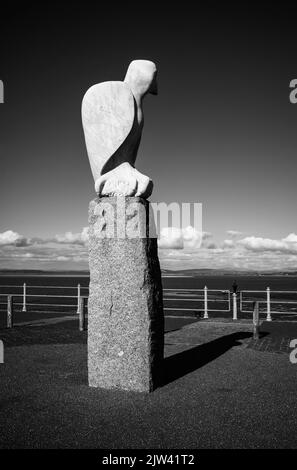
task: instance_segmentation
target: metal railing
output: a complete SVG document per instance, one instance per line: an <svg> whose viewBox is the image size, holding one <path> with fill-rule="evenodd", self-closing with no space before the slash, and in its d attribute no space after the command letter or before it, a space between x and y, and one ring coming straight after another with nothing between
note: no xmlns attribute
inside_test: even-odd
<svg viewBox="0 0 297 470"><path fill-rule="evenodd" d="M229 292L231 290L209 289L206 285L204 289L172 288L164 288L164 310L168 312L191 312L195 313L199 312L204 319L209 319L209 312L215 312L232 313L232 320L238 320L238 312L252 314L252 310L245 309L245 304L265 304L267 309L261 310L259 306L260 313L265 312L267 321L272 321L272 314L276 314L297 315L297 291L272 291L269 287L265 290L242 290L239 294L239 310L238 307L238 294ZM53 308L54 307L75 309L80 319L80 329L85 329L85 322L86 300L88 297L88 286L82 286L78 284L75 286L44 286L28 285L25 283L20 286L8 285L0 286L0 290L6 289L6 292L0 292L0 305L5 305L7 312L7 326L13 325L13 314L14 306L18 306L22 312L27 312L29 307L36 312L39 307ZM270 308L275 304L282 304L287 305L292 304L296 304L296 311L288 312L273 310ZM280 297L285 296L296 296L296 300L285 300ZM182 306L173 306L167 302L182 303ZM276 294L279 298L271 298ZM48 290L53 293L45 294ZM42 293L38 294L38 290L42 290ZM64 293L69 292L70 296ZM224 305L226 308L219 308ZM62 294L55 293L54 290ZM54 300L49 303L49 299Z"/></svg>
<svg viewBox="0 0 297 470"><path fill-rule="evenodd" d="M204 289L171 289L163 288L164 296L164 301L176 301L189 302L202 303L203 307L198 308L176 307L164 307L164 310L171 311L180 311L203 312L203 318L208 319L209 317L208 312L230 312L231 295L229 290L209 289L205 285ZM222 303L227 303L227 308L223 309L217 308L210 308L209 305L211 302ZM227 295L226 299L215 298L213 297L219 292ZM183 292L188 296L179 297L179 293ZM171 297L167 297L167 292L171 293ZM189 293L192 293L193 297L189 298Z"/></svg>
<svg viewBox="0 0 297 470"><path fill-rule="evenodd" d="M86 329L86 299L89 297L81 296L79 298L77 312L79 320L79 330L82 331ZM12 295L8 295L7 298L7 317L6 324L7 328L13 328L14 320L14 298L16 297L20 297L21 294L16 294ZM51 304L37 304L40 305L53 305ZM48 297L50 296L43 295L40 297ZM67 296L68 298L71 296ZM73 296L70 297L73 298ZM68 306L70 305L65 305Z"/></svg>
<svg viewBox="0 0 297 470"><path fill-rule="evenodd" d="M252 311L244 309L244 304L254 303L256 301L258 305L262 304L266 304L266 321L272 321L272 317L271 314L283 314L284 312L280 310L271 310L271 306L276 304L279 305L291 305L293 304L297 306L297 291L272 291L268 286L265 290L244 290L240 291L240 311L243 313L249 313ZM283 295L290 296L296 296L296 300L285 300L280 298L278 299L272 299L272 295L276 295L283 296ZM286 315L297 315L297 308L296 312L285 312ZM248 299L243 297L248 296ZM261 300L261 296L264 297Z"/></svg>
<svg viewBox="0 0 297 470"><path fill-rule="evenodd" d="M28 302L28 299L41 298L52 298L59 299L57 298L68 299L76 299L76 303L77 313L79 313L79 302L81 297L89 297L86 295L82 295L82 292L90 288L87 286L82 286L78 283L77 286L38 286L32 285L28 286L25 282L22 286L8 285L1 285L0 288L1 289L5 288L10 290L10 292L5 292L7 293L0 292L0 305L6 305L7 302L2 302L1 299L9 295L13 295L13 297L17 297L21 299L21 303L16 303L16 305L22 305L22 311L26 312L28 306L51 307L55 306L58 307L69 307L73 308L73 304L43 303ZM36 291L36 289L42 289L43 291L46 289L66 290L70 290L70 289L74 292L76 292L75 295L43 294L34 294L28 293L28 289L32 289ZM22 292L16 293L11 293L11 288L14 290L18 289Z"/></svg>

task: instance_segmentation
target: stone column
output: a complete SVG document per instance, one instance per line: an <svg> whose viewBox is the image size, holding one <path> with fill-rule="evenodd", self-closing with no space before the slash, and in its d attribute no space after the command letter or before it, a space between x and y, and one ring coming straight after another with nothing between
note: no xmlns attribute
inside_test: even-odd
<svg viewBox="0 0 297 470"><path fill-rule="evenodd" d="M157 239L154 232L153 220L150 216L149 202L142 198L118 196L119 197L102 197L91 201L89 209L89 246L90 288L88 308L88 374L90 386L110 389L114 388L142 392L150 392L161 382L164 344L164 320L161 275L157 251Z"/></svg>

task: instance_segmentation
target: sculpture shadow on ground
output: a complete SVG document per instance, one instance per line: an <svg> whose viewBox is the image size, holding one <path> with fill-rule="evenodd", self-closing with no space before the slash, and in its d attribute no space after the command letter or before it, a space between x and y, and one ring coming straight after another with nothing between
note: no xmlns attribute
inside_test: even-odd
<svg viewBox="0 0 297 470"><path fill-rule="evenodd" d="M207 343L199 345L195 347L168 357L164 359L163 366L163 377L160 385L163 386L180 378L204 366L225 353L233 347L243 345L240 341L249 338L250 338L254 335L250 332L239 332L223 336Z"/></svg>

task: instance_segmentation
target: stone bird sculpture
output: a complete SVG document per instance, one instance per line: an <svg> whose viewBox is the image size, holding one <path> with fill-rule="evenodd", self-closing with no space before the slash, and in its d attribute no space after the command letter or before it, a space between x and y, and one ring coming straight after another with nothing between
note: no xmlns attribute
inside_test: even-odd
<svg viewBox="0 0 297 470"><path fill-rule="evenodd" d="M143 113L142 104L144 96L149 93L157 94L156 66L153 62L146 60L133 60L129 66L124 81L113 81L98 83L87 90L82 102L82 120L87 150L91 168L95 183L95 190L99 196L139 196L147 199L152 194L153 184L149 177L141 173L134 167L141 138L143 126Z"/></svg>

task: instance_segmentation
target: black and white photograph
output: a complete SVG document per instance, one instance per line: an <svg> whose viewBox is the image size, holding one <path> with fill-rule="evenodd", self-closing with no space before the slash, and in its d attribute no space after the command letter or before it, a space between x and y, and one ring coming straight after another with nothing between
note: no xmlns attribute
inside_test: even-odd
<svg viewBox="0 0 297 470"><path fill-rule="evenodd" d="M34 461L35 450L74 450L78 465L88 465L81 451L91 450L92 467L118 465L123 468L207 465L215 454L221 464L234 456L220 451L262 451L297 449L297 92L297 5L280 2L197 3L113 2L5 2L1 3L0 34L0 450L32 450L29 457Z"/></svg>

